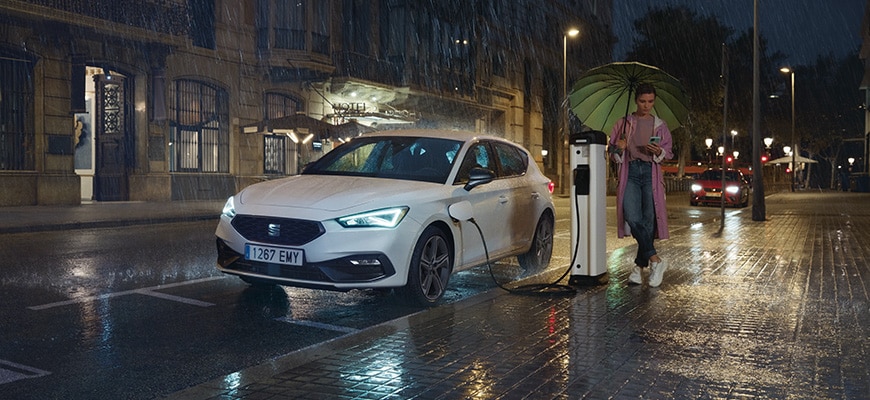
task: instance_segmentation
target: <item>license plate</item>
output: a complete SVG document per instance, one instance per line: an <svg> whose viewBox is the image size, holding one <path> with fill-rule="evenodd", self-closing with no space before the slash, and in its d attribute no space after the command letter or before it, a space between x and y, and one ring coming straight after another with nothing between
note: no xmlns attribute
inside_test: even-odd
<svg viewBox="0 0 870 400"><path fill-rule="evenodd" d="M300 249L285 248L254 245L250 244L246 244L245 249L245 259L255 261L287 265L299 266L303 265L304 251Z"/></svg>
<svg viewBox="0 0 870 400"><path fill-rule="evenodd" d="M707 192L706 195L708 197L717 197L715 198L721 197L721 193L719 192Z"/></svg>

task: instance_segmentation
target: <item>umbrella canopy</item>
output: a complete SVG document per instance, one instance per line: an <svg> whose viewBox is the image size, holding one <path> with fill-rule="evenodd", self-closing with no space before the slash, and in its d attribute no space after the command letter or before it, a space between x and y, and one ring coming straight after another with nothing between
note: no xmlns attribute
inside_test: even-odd
<svg viewBox="0 0 870 400"><path fill-rule="evenodd" d="M792 156L785 156L780 158L772 160L767 161L764 165L772 165L784 163L792 163ZM817 163L817 161L809 158L803 157L799 155L794 155L796 163Z"/></svg>
<svg viewBox="0 0 870 400"><path fill-rule="evenodd" d="M687 99L683 86L676 78L655 67L636 62L616 62L588 70L574 84L568 98L570 108L583 124L593 129L606 132L610 131L618 119L635 110L634 97L636 87L643 82L653 85L656 90L656 100L652 113L666 122L669 129L673 130L683 125L688 116Z"/></svg>

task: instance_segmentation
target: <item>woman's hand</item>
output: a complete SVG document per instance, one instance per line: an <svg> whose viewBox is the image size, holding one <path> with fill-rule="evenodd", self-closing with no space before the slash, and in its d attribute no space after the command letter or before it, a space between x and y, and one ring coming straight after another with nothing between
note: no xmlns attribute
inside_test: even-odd
<svg viewBox="0 0 870 400"><path fill-rule="evenodd" d="M645 146L646 151L651 154L658 156L662 154L664 149L657 144L650 143Z"/></svg>
<svg viewBox="0 0 870 400"><path fill-rule="evenodd" d="M616 141L616 146L621 150L625 150L626 146L627 148L627 143L625 139L620 139Z"/></svg>

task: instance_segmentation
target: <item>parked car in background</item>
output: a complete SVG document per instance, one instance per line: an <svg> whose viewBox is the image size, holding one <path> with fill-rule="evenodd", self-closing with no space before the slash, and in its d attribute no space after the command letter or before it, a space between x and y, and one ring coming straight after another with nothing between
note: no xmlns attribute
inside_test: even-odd
<svg viewBox="0 0 870 400"><path fill-rule="evenodd" d="M396 289L413 304L433 305L441 299L454 272L515 255L520 265L529 271L547 268L552 252L555 215L551 196L553 184L542 174L527 150L502 138L450 131L410 130L368 133L341 145L304 169L300 175L251 185L227 200L216 231L219 270L254 284L272 284L342 291L373 288Z"/></svg>
<svg viewBox="0 0 870 400"><path fill-rule="evenodd" d="M750 194L750 185L743 173L739 170L729 168L725 170L724 191L722 184L722 169L716 168L711 168L701 173L691 186L690 191L690 204L693 206L700 205L720 205L724 200L725 206L744 207L748 205Z"/></svg>

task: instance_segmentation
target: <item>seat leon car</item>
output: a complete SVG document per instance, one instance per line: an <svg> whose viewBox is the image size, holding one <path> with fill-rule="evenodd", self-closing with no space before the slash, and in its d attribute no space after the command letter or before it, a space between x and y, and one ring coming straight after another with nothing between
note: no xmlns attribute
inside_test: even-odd
<svg viewBox="0 0 870 400"><path fill-rule="evenodd" d="M701 173L691 186L690 195L690 205L708 204L719 205L724 201L724 205L738 207L746 207L749 201L750 191L749 184L740 170L727 168L725 171L724 181L725 185L723 191L722 180L722 170L717 168L711 168Z"/></svg>
<svg viewBox="0 0 870 400"><path fill-rule="evenodd" d="M551 181L541 173L527 150L502 138L452 131L408 130L367 133L340 145L304 169L299 175L253 184L227 200L217 228L217 269L253 284L269 284L342 291L354 289L392 289L415 304L434 305L443 297L452 273L499 259L516 256L521 267L529 271L547 268L553 248L554 214Z"/></svg>

